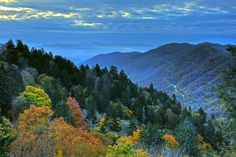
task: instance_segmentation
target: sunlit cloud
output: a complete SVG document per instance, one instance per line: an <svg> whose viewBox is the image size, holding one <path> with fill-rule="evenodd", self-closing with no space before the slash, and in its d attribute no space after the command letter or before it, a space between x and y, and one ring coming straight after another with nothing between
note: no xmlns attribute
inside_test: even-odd
<svg viewBox="0 0 236 157"><path fill-rule="evenodd" d="M127 18L131 17L131 13L126 11L121 11L121 16Z"/></svg>
<svg viewBox="0 0 236 157"><path fill-rule="evenodd" d="M190 12L194 11L194 5L188 4L185 5L180 7L176 7L177 10L186 12Z"/></svg>
<svg viewBox="0 0 236 157"><path fill-rule="evenodd" d="M17 19L17 15L16 14L10 15L1 15L0 13L0 20L4 20L8 21L9 20L13 20Z"/></svg>
<svg viewBox="0 0 236 157"><path fill-rule="evenodd" d="M12 7L4 6L0 6L0 11L8 11L23 12L32 12L35 10L31 8L25 8L27 7L23 8L25 7Z"/></svg>
<svg viewBox="0 0 236 157"><path fill-rule="evenodd" d="M123 10L119 10L115 11L115 10L110 11L109 9L109 11L105 10L103 10L101 14L100 12L97 16L96 14L96 17L102 19L117 18L131 18L131 16L132 16L130 12Z"/></svg>
<svg viewBox="0 0 236 157"><path fill-rule="evenodd" d="M128 0L126 4L113 1L105 1L91 0L92 4L86 0L81 0L79 4L74 0L59 0L51 1L43 0L39 1L25 0L0 0L0 26L2 21L25 21L20 23L22 27L33 27L37 26L44 29L53 30L54 28L58 30L63 29L67 31L71 29L74 31L99 31L108 32L129 32L133 31L140 32L150 31L157 32L166 31L168 32L172 30L177 31L183 28L186 30L191 27L193 31L198 29L216 27L220 29L224 23L219 19L225 19L232 27L235 22L233 20L236 15L236 9L235 5L232 5L233 0L227 5L228 1L223 3L218 1L213 4L203 0L193 1L182 0L178 1L172 1L168 0L164 1L146 0L148 2ZM213 21L207 23L207 26L204 26L204 22L209 20ZM43 24L47 21L47 25ZM176 25L180 25L177 29ZM99 10L97 7L99 4Z"/></svg>
<svg viewBox="0 0 236 157"><path fill-rule="evenodd" d="M75 26L82 27L96 27L104 25L101 23L92 23L86 22L83 20L75 20L74 23Z"/></svg>
<svg viewBox="0 0 236 157"><path fill-rule="evenodd" d="M45 18L58 17L67 18L65 19L70 18L77 16L77 14L75 13L60 13L51 11L47 11L45 12L37 12L27 17L28 18Z"/></svg>
<svg viewBox="0 0 236 157"><path fill-rule="evenodd" d="M105 11L107 10L103 11L103 12L98 14L98 15L95 16L98 18L104 19L107 18L115 18L119 15L118 12L114 11Z"/></svg>
<svg viewBox="0 0 236 157"><path fill-rule="evenodd" d="M16 2L16 0L0 0L0 3L12 3Z"/></svg>
<svg viewBox="0 0 236 157"><path fill-rule="evenodd" d="M15 20L17 21L31 19L38 19L42 18L46 19L48 18L59 17L67 19L72 18L78 16L80 16L76 13L71 13L73 12L68 13L64 13L52 11L44 11L31 8L23 7L14 7L4 6L0 6L0 20Z"/></svg>

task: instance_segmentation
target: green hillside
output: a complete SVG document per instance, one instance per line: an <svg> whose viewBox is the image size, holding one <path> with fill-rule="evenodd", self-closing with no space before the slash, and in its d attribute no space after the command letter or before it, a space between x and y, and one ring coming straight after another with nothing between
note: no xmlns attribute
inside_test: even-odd
<svg viewBox="0 0 236 157"><path fill-rule="evenodd" d="M175 94L171 97L166 94L155 89L151 83L148 87L140 87L132 82L123 71L118 72L117 68L113 66L109 69L105 68L100 68L97 64L93 69L83 65L79 67L75 66L72 62L60 56L55 56L42 50L33 48L29 50L28 46L19 41L15 44L9 40L0 56L0 107L1 111L0 124L0 156L14 156L35 157L42 156L46 157L61 156L69 157L73 156L92 157L98 157L102 156L113 157L119 157L123 156L132 157L171 156L220 156L225 154L229 145L230 147L230 140L225 137L222 127L223 123L213 117L207 116L207 113L201 108L193 112L191 108L187 108L181 105L176 99Z"/></svg>

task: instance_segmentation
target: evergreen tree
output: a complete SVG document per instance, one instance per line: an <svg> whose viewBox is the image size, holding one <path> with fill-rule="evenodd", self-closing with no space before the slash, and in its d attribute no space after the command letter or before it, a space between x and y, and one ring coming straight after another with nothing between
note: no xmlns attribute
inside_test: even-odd
<svg viewBox="0 0 236 157"><path fill-rule="evenodd" d="M91 123L89 124L93 124L97 121L96 116L96 109L97 111L96 103L93 97L92 96L88 96L90 97L86 98L85 103L85 108L87 112L86 119Z"/></svg>
<svg viewBox="0 0 236 157"><path fill-rule="evenodd" d="M99 65L97 63L94 69L97 77L101 77L102 75L102 70L101 70Z"/></svg>
<svg viewBox="0 0 236 157"><path fill-rule="evenodd" d="M181 144L186 154L190 155L191 156L197 156L199 153L197 141L197 131L193 124L190 120L191 119L185 119L184 121L180 123L176 131L177 136L177 140L180 141Z"/></svg>
<svg viewBox="0 0 236 157"><path fill-rule="evenodd" d="M6 48L9 49L14 49L15 47L15 46L12 40L10 39L6 44Z"/></svg>
<svg viewBox="0 0 236 157"><path fill-rule="evenodd" d="M22 90L23 86L21 75L19 70L17 66L9 65L8 63L0 61L0 107L2 110L3 115L9 118L13 118L10 112L10 111L12 108L12 101L15 96Z"/></svg>

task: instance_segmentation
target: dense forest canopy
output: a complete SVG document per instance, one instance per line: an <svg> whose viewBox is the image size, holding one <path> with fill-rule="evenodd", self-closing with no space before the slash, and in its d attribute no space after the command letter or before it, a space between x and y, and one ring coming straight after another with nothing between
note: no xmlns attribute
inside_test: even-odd
<svg viewBox="0 0 236 157"><path fill-rule="evenodd" d="M31 156L104 156L113 157L126 156L131 157L136 156L140 157L151 156L212 156L229 154L233 155L233 149L230 145L235 142L227 133L226 124L213 117L207 116L207 113L201 108L195 111L181 105L176 99L175 94L171 97L165 93L154 89L152 84L148 87L142 88L132 82L123 71L118 72L116 67L104 68L102 69L97 65L91 68L86 65L77 66L69 60L60 56L53 56L51 52L48 53L41 49L31 49L19 40L14 44L10 39L5 45L4 51L0 53L0 107L1 111L0 126L0 150L1 156ZM231 95L224 95L225 87L231 86L230 80L235 79L235 67L227 76L219 91L220 96L230 114L229 119L235 122L235 98ZM234 123L227 123L228 126ZM233 48L229 50L235 52ZM235 91L235 83L233 86ZM88 149L92 147L95 149Z"/></svg>

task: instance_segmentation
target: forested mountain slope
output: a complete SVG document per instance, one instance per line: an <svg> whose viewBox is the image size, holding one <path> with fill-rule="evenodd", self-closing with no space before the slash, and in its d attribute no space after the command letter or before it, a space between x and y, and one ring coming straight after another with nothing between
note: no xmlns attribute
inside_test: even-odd
<svg viewBox="0 0 236 157"><path fill-rule="evenodd" d="M225 153L230 142L224 135L224 130L220 127L222 123L213 117L207 116L207 113L201 108L195 111L183 106L176 99L175 95L169 96L164 92L159 91L154 88L152 84L147 87L139 87L132 82L123 71L118 71L116 67L106 68L101 68L97 64L93 69L83 65L78 67L72 62L60 56L55 56L42 50L33 48L30 51L29 47L18 40L16 45L10 40L4 46L3 51L0 56L0 156L12 156L37 157L42 156L46 157L59 156L69 157L73 156L92 157L104 156L108 157L125 156L145 157L170 156L174 154L179 157L186 156L219 156ZM130 53L127 60L134 56L138 57L144 54L134 53ZM125 58L124 54L114 53L117 55ZM155 55L151 51L148 55Z"/></svg>
<svg viewBox="0 0 236 157"><path fill-rule="evenodd" d="M139 85L146 86L152 83L157 90L164 91L170 95L175 94L180 101L186 106L190 106L194 109L196 109L200 106L208 110L215 110L215 106L212 106L218 103L215 93L211 91L214 86L222 81L223 71L227 69L228 65L233 61L230 58L230 53L226 51L227 46L209 43L203 43L195 45L184 43L174 43L162 46L144 53L115 53L96 56L84 62L83 64L87 64L91 66L98 64L103 67L117 66L118 70L124 70L130 79Z"/></svg>

